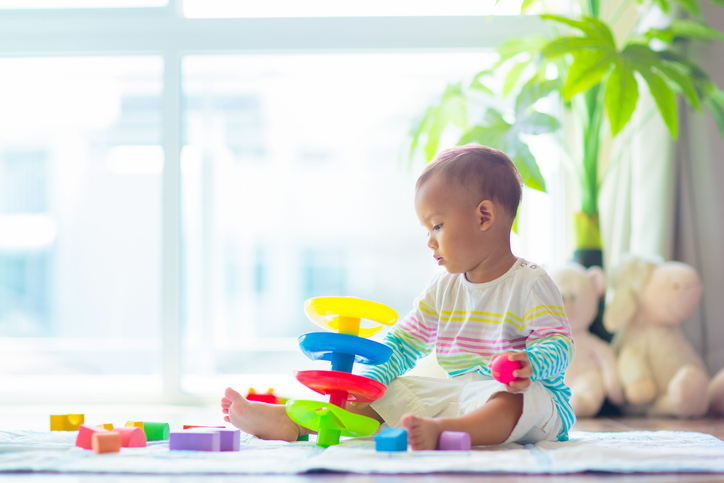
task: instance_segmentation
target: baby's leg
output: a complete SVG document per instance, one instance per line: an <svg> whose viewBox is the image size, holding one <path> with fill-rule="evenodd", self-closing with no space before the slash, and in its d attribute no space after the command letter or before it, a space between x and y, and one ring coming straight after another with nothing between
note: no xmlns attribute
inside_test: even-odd
<svg viewBox="0 0 724 483"><path fill-rule="evenodd" d="M309 430L295 423L288 417L285 406L246 400L242 395L228 387L221 401L222 411L225 415L224 420L231 423L236 427L247 433L257 436L261 439L272 440L296 441L300 435L310 434Z"/></svg>
<svg viewBox="0 0 724 483"><path fill-rule="evenodd" d="M402 422L408 432L408 440L413 450L433 450L437 448L438 440L442 431L454 431L465 432L470 435L472 446L501 444L509 437L521 416L523 407L523 395L501 392L496 394L483 406L459 417L439 418L425 418L412 415L403 416Z"/></svg>

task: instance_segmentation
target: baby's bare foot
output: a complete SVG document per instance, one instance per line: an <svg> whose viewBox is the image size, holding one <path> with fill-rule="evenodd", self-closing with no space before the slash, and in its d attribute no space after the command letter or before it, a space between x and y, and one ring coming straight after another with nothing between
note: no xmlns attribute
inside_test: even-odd
<svg viewBox="0 0 724 483"><path fill-rule="evenodd" d="M308 430L294 423L288 416L284 405L270 404L247 400L240 394L231 388L227 388L221 401L222 411L226 415L223 419L245 432L266 440L273 440L296 441L300 435L308 434Z"/></svg>
<svg viewBox="0 0 724 483"><path fill-rule="evenodd" d="M402 417L402 422L408 433L408 442L413 450L433 450L437 449L439 437L443 429L437 420L430 418L424 418L412 415L406 415Z"/></svg>

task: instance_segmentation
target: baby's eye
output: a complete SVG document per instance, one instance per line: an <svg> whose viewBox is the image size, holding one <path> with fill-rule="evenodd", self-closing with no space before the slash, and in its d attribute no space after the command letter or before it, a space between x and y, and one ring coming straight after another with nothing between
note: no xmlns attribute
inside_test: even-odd
<svg viewBox="0 0 724 483"><path fill-rule="evenodd" d="M442 224L437 224L439 225L435 225L433 228L433 230L439 230L442 226Z"/></svg>

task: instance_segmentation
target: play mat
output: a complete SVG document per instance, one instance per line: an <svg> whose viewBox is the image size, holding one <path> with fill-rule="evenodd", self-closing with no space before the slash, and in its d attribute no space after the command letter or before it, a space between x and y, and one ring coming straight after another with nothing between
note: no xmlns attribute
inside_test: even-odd
<svg viewBox="0 0 724 483"><path fill-rule="evenodd" d="M202 474L298 474L323 471L359 473L423 473L446 472L483 473L570 473L593 471L620 473L637 472L711 472L724 473L724 442L710 435L692 432L661 431L603 432L571 432L569 442L545 442L534 445L511 444L489 447L476 447L469 451L376 452L373 438L343 439L341 444L324 449L311 442L286 443L260 440L242 433L241 451L219 452L169 451L168 441L153 441L143 448L122 448L120 453L98 454L75 446L76 431L37 432L29 431L0 431L0 472L121 473Z"/></svg>

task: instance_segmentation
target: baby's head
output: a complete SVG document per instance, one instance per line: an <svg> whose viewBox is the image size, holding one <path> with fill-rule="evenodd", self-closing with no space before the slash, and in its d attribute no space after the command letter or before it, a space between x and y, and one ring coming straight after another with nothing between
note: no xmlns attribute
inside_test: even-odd
<svg viewBox="0 0 724 483"><path fill-rule="evenodd" d="M416 182L415 208L419 218L430 234L428 244L439 263L452 273L469 272L488 256L502 256L504 252L510 253L510 232L522 195L522 185L520 176L512 161L501 151L481 145L466 145L449 149L439 154L424 170Z"/></svg>

